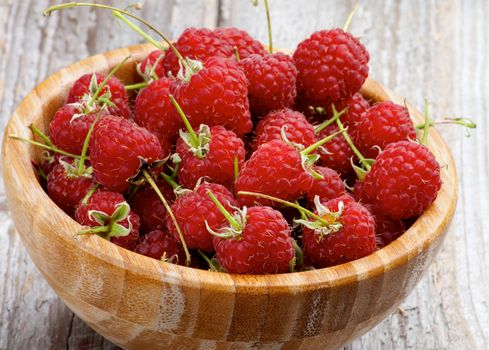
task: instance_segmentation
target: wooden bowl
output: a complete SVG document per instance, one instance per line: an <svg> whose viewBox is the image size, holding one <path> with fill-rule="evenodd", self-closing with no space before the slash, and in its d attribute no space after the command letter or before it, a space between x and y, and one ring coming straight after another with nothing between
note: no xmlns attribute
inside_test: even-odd
<svg viewBox="0 0 489 350"><path fill-rule="evenodd" d="M37 181L31 162L40 152L28 144L5 137L2 150L5 187L15 225L32 259L51 286L72 311L103 336L122 347L132 349L191 349L195 348L230 349L260 348L313 349L337 348L355 339L376 325L394 310L412 290L437 254L445 235L445 230L453 215L457 196L457 173L449 150L437 131L431 128L428 145L442 166L443 185L435 202L404 235L388 246L362 259L329 268L291 274L247 276L204 271L161 262L121 248L97 236L74 237L80 226L53 203ZM54 74L28 94L13 115L4 135L14 134L28 138L32 137L28 126L32 123L45 131L55 111L64 103L70 85L83 74L93 72L107 72L130 53L137 62L153 48L148 45L139 45L94 56L74 64ZM377 101L391 100L400 104L405 102L375 81L368 79L361 92L368 98ZM135 64L130 59L117 75L127 84L135 82ZM416 122L422 122L423 116L410 106L411 115Z"/></svg>

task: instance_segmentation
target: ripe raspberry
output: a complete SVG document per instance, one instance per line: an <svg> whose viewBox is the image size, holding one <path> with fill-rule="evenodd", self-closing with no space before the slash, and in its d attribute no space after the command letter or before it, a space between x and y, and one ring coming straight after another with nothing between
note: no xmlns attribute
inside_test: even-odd
<svg viewBox="0 0 489 350"><path fill-rule="evenodd" d="M242 59L239 63L245 74L248 80L248 95L251 110L257 117L274 110L292 107L297 93L296 88L297 70L291 56L281 53L264 55L253 55L246 59Z"/></svg>
<svg viewBox="0 0 489 350"><path fill-rule="evenodd" d="M226 219L208 196L206 191L211 190L227 210L232 211L231 206L237 206L237 203L232 193L222 185L217 184L203 183L194 190L177 197L171 208L182 231L187 246L192 249L200 249L204 251L213 251L213 236L207 231L206 222L211 229L216 229L222 226ZM180 241L177 230L171 218L167 218L167 224L168 230L176 240Z"/></svg>
<svg viewBox="0 0 489 350"><path fill-rule="evenodd" d="M306 262L317 268L322 268L348 262L365 256L374 252L376 248L375 233L375 224L374 219L367 209L353 200L350 196L342 196L322 204L318 202L316 213L328 222L329 225L304 227L302 237L304 258ZM340 209L340 202L343 202L343 210Z"/></svg>
<svg viewBox="0 0 489 350"><path fill-rule="evenodd" d="M124 85L120 80L113 76L108 81L98 96L100 97L108 93L109 100L116 106L108 107L109 114L126 118L130 116L130 111L127 93ZM98 86L106 77L106 75L98 73L94 73L92 74L86 74L81 77L74 83L69 92L66 104L83 101L87 102L90 101ZM96 84L93 78L94 74L96 78Z"/></svg>
<svg viewBox="0 0 489 350"><path fill-rule="evenodd" d="M165 69L163 63L165 55L165 51L159 50L154 50L137 65L137 71L140 76L146 81L155 80L166 77Z"/></svg>
<svg viewBox="0 0 489 350"><path fill-rule="evenodd" d="M321 165L332 169L338 172L340 175L345 176L352 172L351 159L355 160L356 158L351 148L346 141L343 135L338 135L329 142L324 145L318 150L321 157ZM322 138L337 132L340 129L334 124L332 124L320 131L317 137Z"/></svg>
<svg viewBox="0 0 489 350"><path fill-rule="evenodd" d="M222 40L221 36L209 29L205 28L198 29L196 28L187 28L180 36L174 45L183 57L201 61L204 61L211 57L217 56L222 57L230 57L233 55L233 51L232 47ZM164 61L164 66L166 71L172 73L175 77L180 69L180 65L177 57L171 49L167 51Z"/></svg>
<svg viewBox="0 0 489 350"><path fill-rule="evenodd" d="M74 105L69 104L63 106L55 113L54 117L50 123L50 138L53 144L59 148L67 152L79 155L82 151L84 142L89 129L96 118L96 114L92 113L81 115L77 118L75 114L80 114L80 110Z"/></svg>
<svg viewBox="0 0 489 350"><path fill-rule="evenodd" d="M373 159L378 155L379 151L378 147L383 150L388 144L399 141L406 140L416 140L416 132L412 121L406 108L388 101L384 101L377 104L370 108L363 116L361 121L357 124L353 130L352 135L355 145L365 157Z"/></svg>
<svg viewBox="0 0 489 350"><path fill-rule="evenodd" d="M441 186L440 169L438 162L427 147L411 141L399 141L388 145L377 157L369 172L366 176L361 187L361 191L357 190L363 202L372 204L377 212L393 219L406 219L420 215L433 203Z"/></svg>
<svg viewBox="0 0 489 350"><path fill-rule="evenodd" d="M302 166L301 155L294 147L279 140L274 140L258 147L258 148L240 171L236 185L236 193L243 191L255 192L272 196L289 201L293 201L305 194L312 184L313 177ZM251 196L238 196L240 204L250 207L257 203L264 205L277 206L277 203Z"/></svg>
<svg viewBox="0 0 489 350"><path fill-rule="evenodd" d="M338 197L346 193L345 185L337 172L332 169L326 167L316 166L315 169L318 172L323 176L323 179L314 179L312 184L307 193L307 196L309 205L313 205L315 196L319 196L320 202L327 202L327 201Z"/></svg>
<svg viewBox="0 0 489 350"><path fill-rule="evenodd" d="M221 39L221 40L232 48L236 47L237 48L240 59L244 59L254 54L263 56L268 53L260 42L252 38L246 31L242 30L232 27L218 27L214 31Z"/></svg>
<svg viewBox="0 0 489 350"><path fill-rule="evenodd" d="M162 230L166 229L166 214L167 212L165 207L156 193L150 186L146 186L136 192L131 202L131 209L141 218L141 224L140 231L144 233L154 230ZM163 181L158 181L157 185L165 198L171 204L175 198L175 195L172 187Z"/></svg>
<svg viewBox="0 0 489 350"><path fill-rule="evenodd" d="M90 158L93 169L94 180L106 187L116 192L122 192L128 187L130 179L137 175L143 161L150 166L154 161L163 159L165 155L159 142L156 136L145 129L136 125L134 122L119 117L111 116L105 116L96 123L90 142Z"/></svg>
<svg viewBox="0 0 489 350"><path fill-rule="evenodd" d="M179 242L178 242L169 234L160 230L154 230L141 238L134 250L136 253L144 255L158 260L167 261L172 263L181 265L185 263L185 254L183 249Z"/></svg>
<svg viewBox="0 0 489 350"><path fill-rule="evenodd" d="M99 233L107 238L110 238L111 242L130 250L134 249L138 241L140 220L138 215L132 212L121 194L103 190L98 190L88 200L86 204L82 203L76 208L75 217L77 222L83 225L93 227L105 226L108 230ZM127 234L125 235L117 236L117 234Z"/></svg>
<svg viewBox="0 0 489 350"><path fill-rule="evenodd" d="M217 258L228 273L249 274L265 274L284 273L290 270L295 254L291 239L291 232L287 222L279 211L266 206L259 206L257 207L250 207L238 215L243 216L241 232L235 233L234 231L228 238L214 237L214 245L216 252ZM226 223L221 228L220 232L224 232L223 227L230 231L234 229Z"/></svg>
<svg viewBox="0 0 489 350"><path fill-rule="evenodd" d="M253 143L253 149L256 150L261 145L269 142L273 140L282 140L282 131L283 127L288 141L304 145L305 147L309 146L317 141L313 125L308 122L306 118L302 113L288 109L283 109L267 114L258 124L255 131L256 135L255 140Z"/></svg>
<svg viewBox="0 0 489 350"><path fill-rule="evenodd" d="M406 231L404 223L400 220L390 219L380 214L373 214L374 216L376 227L376 242L378 249L382 248L386 246L398 238Z"/></svg>
<svg viewBox="0 0 489 350"><path fill-rule="evenodd" d="M188 82L176 80L172 87L173 94L183 110L187 115L193 127L198 127L201 123L210 126L221 125L240 136L252 130L252 124L247 95L247 78L239 68L237 63L230 59L219 57L212 57L204 62L203 69L193 74Z"/></svg>
<svg viewBox="0 0 489 350"><path fill-rule="evenodd" d="M168 96L170 95L170 87L172 80L165 78L161 78L152 82L145 88L140 91L136 99L134 109L134 121L139 125L144 127L157 135L161 143L166 141L173 142L178 134L178 130L184 126L182 121L175 109Z"/></svg>
<svg viewBox="0 0 489 350"><path fill-rule="evenodd" d="M351 34L340 29L324 30L313 33L310 37L299 44L293 56L298 72L297 85L298 93L306 102L316 106L328 106L337 101L348 98L360 90L368 74L368 67L369 55L364 46Z"/></svg>
<svg viewBox="0 0 489 350"><path fill-rule="evenodd" d="M69 215L74 216L75 208L84 197L92 185L94 185L90 177L80 176L71 171L70 164L65 160L65 164L57 163L47 177L47 187L49 196L59 207Z"/></svg>
<svg viewBox="0 0 489 350"><path fill-rule="evenodd" d="M204 135L204 142L200 145L193 145L188 133L179 138L176 149L181 158L181 162L178 175L179 183L185 188L194 188L197 182L200 178L205 177L210 182L221 184L229 189L234 188L234 158L237 157L238 161L238 168L241 168L245 159L245 150L243 141L232 132L227 130L221 126L214 126L209 129L206 125L201 125L201 129L198 133Z"/></svg>

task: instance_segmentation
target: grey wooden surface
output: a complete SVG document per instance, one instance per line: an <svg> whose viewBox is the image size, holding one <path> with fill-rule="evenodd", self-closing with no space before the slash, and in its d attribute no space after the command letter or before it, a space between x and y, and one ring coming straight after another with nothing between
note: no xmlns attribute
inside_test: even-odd
<svg viewBox="0 0 489 350"><path fill-rule="evenodd" d="M463 137L464 133L460 128L439 128L451 147L460 174L460 196L456 214L441 252L425 277L398 310L370 332L351 344L346 349L489 349L489 151L488 147L489 81L489 2L482 0L425 1L421 0L387 1L363 0L351 26L351 32L360 37L371 53L371 75L422 109L424 97L430 97L433 116L439 118L446 116L471 116L477 121L479 128L470 138ZM108 13L85 9L72 10L44 19L40 13L54 1L30 1L0 0L0 125L2 129L17 104L35 85L60 68L86 56L142 41L134 33L117 25ZM39 274L22 245L10 221L2 183L0 187L0 349L112 349L117 348L91 330L64 305ZM266 23L262 8L253 8L248 0L145 0L141 13L171 37L176 37L186 26L236 26L247 30L259 39L266 41ZM341 26L353 2L340 0L270 0L275 46L294 50L297 43L316 29ZM128 3L111 1L121 6Z"/></svg>

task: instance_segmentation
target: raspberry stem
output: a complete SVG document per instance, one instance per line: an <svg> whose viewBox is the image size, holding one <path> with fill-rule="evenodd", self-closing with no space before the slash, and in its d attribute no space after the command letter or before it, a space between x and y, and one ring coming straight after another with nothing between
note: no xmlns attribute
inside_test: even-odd
<svg viewBox="0 0 489 350"><path fill-rule="evenodd" d="M32 123L29 127L33 133L39 136L46 144L50 146L54 146L51 141L49 137L46 135L39 129L33 124Z"/></svg>
<svg viewBox="0 0 489 350"><path fill-rule="evenodd" d="M273 53L272 33L271 18L269 8L268 0L264 0L266 14L267 20L268 33L269 43L269 53Z"/></svg>
<svg viewBox="0 0 489 350"><path fill-rule="evenodd" d="M425 121L424 125L422 138L420 143L423 145L426 145L429 133L430 123L431 123L430 119L429 110L429 103L427 97L425 100Z"/></svg>
<svg viewBox="0 0 489 350"><path fill-rule="evenodd" d="M48 8L43 11L43 15L47 17L53 12L58 11L64 9L76 7L92 7L102 9L110 10L125 15L134 19L144 24L162 38L169 46L173 51L178 58L181 63L186 69L190 69L190 68L185 60L172 43L154 26L145 20L127 11L119 9L115 7L107 5L92 3L74 2L62 4L52 6Z"/></svg>
<svg viewBox="0 0 489 350"><path fill-rule="evenodd" d="M147 171L143 168L142 173L144 177L156 193L165 207L173 222L177 231L179 237L183 246L186 258L186 266L190 266L191 257L187 246L182 232L180 227L172 210L167 201L150 175Z"/></svg>
<svg viewBox="0 0 489 350"><path fill-rule="evenodd" d="M469 118L457 117L459 118L446 118L441 120L435 121L430 121L429 126L431 127L437 125L449 124L460 125L470 129L473 129L477 127L476 123L471 119ZM419 124L414 127L418 130L421 130L425 128L426 123L422 123L424 124Z"/></svg>
<svg viewBox="0 0 489 350"><path fill-rule="evenodd" d="M172 177L163 172L161 172L160 175L168 184L172 186L173 189L180 189L181 187Z"/></svg>
<svg viewBox="0 0 489 350"><path fill-rule="evenodd" d="M366 159L356 147L347 132L344 132L343 135L346 141L356 156L357 156L361 163L364 168L368 171L370 171L371 167L369 163ZM337 118L336 122L340 130L346 130L343 125L339 118L338 120Z"/></svg>
<svg viewBox="0 0 489 350"><path fill-rule="evenodd" d="M161 45L161 44L146 33L133 23L124 17L120 12L116 11L112 11L112 15L123 22L132 29L140 35L148 42L154 45L157 49L162 50L166 49Z"/></svg>
<svg viewBox="0 0 489 350"><path fill-rule="evenodd" d="M131 56L132 55L129 55L126 57L112 69L102 82L98 85L97 89L93 95L88 103L89 106L93 106L93 103L96 101L100 94L102 90L105 86L109 80L120 68Z"/></svg>
<svg viewBox="0 0 489 350"><path fill-rule="evenodd" d="M210 271L219 272L220 270L208 256L203 252L199 249L198 251L197 249L198 254L208 263Z"/></svg>
<svg viewBox="0 0 489 350"><path fill-rule="evenodd" d="M173 95L169 95L169 97L172 103L176 109L183 121L186 127L186 128L190 135L192 140L193 145L196 149L199 145L199 140L188 119Z"/></svg>
<svg viewBox="0 0 489 350"><path fill-rule="evenodd" d="M303 155L307 155L321 146L334 138L338 135L344 133L346 133L346 129L344 129L336 132L318 141L306 148L300 152Z"/></svg>
<svg viewBox="0 0 489 350"><path fill-rule="evenodd" d="M234 219L233 217L219 201L215 196L210 190L207 190L207 194L215 205L216 205L219 210L224 216L228 221L233 228L234 230L239 232L243 230L239 222Z"/></svg>
<svg viewBox="0 0 489 350"><path fill-rule="evenodd" d="M235 184L238 178L239 172L239 161L237 156L235 156L233 160L234 174L234 180Z"/></svg>
<svg viewBox="0 0 489 350"><path fill-rule="evenodd" d="M11 139L23 141L31 144L38 147L46 149L59 154L73 158L80 158L80 155L76 155L68 152L66 152L60 149L55 146L51 146L32 140L15 135L10 134L9 136Z"/></svg>
<svg viewBox="0 0 489 350"><path fill-rule="evenodd" d="M252 192L246 191L240 191L237 193L238 195L251 196L266 199L297 209L301 214L304 213L306 214L325 225L329 225L329 223L325 220L313 212L295 203L283 200L282 199L267 195L259 193Z"/></svg>
<svg viewBox="0 0 489 350"><path fill-rule="evenodd" d="M101 185L99 184L94 184L96 185L92 186L91 187L84 197L81 202L82 205L87 205L88 201L90 198Z"/></svg>
<svg viewBox="0 0 489 350"><path fill-rule="evenodd" d="M82 175L84 171L84 167L85 161L88 157L87 158L87 153L90 139L94 129L95 124L97 123L100 118L102 109L100 110L95 119L92 123L89 129L85 138L82 150L78 164L78 166L77 171L78 175Z"/></svg>
<svg viewBox="0 0 489 350"><path fill-rule="evenodd" d="M343 31L347 32L352 21L353 17L359 6L359 1L357 1L348 15L347 19L346 20L342 29L343 29Z"/></svg>
<svg viewBox="0 0 489 350"><path fill-rule="evenodd" d="M316 134L320 132L333 123L345 113L346 113L347 109L348 108L344 108L342 111L338 112L337 112L335 108L333 108L333 117L327 120L315 127L315 130L314 130ZM316 107L319 108L323 108L321 107Z"/></svg>
<svg viewBox="0 0 489 350"><path fill-rule="evenodd" d="M150 84L147 82L142 82L140 83L133 84L127 85L125 85L125 89L129 91L131 90L135 90L147 87Z"/></svg>

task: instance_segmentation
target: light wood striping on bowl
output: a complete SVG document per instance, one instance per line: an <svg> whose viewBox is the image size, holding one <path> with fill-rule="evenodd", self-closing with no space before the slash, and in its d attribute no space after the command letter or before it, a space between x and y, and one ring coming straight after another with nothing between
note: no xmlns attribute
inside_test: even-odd
<svg viewBox="0 0 489 350"><path fill-rule="evenodd" d="M449 150L438 133L432 128L428 145L442 166L443 185L436 201L400 239L371 255L353 262L326 269L298 273L267 276L239 276L198 270L164 263L127 251L96 236L73 238L80 226L53 204L36 179L30 159L39 157L39 151L24 143L4 138L2 155L6 191L15 224L30 255L42 274L67 305L81 318L106 338L125 348L163 348L168 349L187 348L246 349L264 346L287 349L314 349L337 348L366 332L388 315L412 290L436 255L443 240L446 227L452 218L457 196L457 175ZM54 113L63 103L70 85L82 74L95 71L106 72L131 53L136 62L152 49L150 45L140 45L94 56L59 71L34 89L22 102L10 120L5 134L32 137L27 125L33 123L45 131ZM391 100L402 105L405 101L370 78L361 90L364 95L376 101ZM117 75L127 84L133 83L135 78L134 61L130 60ZM414 121L422 122L423 116L408 104Z"/></svg>

